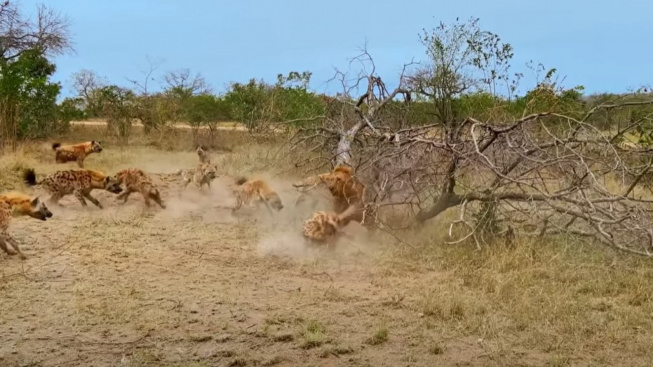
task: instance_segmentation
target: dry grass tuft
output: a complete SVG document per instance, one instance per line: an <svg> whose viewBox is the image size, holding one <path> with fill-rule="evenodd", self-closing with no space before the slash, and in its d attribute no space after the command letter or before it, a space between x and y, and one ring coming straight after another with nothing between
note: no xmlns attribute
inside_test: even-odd
<svg viewBox="0 0 653 367"><path fill-rule="evenodd" d="M472 245L442 245L442 236L432 232L430 236L418 235L415 239L416 248L400 249L402 256L386 260L386 266L412 271L413 267L443 270L444 274L436 283L426 286L416 306L423 316L426 327L450 338L474 336L494 345L496 353L502 354L502 343L552 354L550 365L567 365L570 359L582 350L594 350L598 361L615 352L604 349L606 345L614 345L620 340L629 340L638 342L618 344L619 353L641 353L640 342L653 342L653 334L640 332L653 328L653 320L647 316L653 313L653 264L651 260L616 253L603 247L566 238L543 241L522 239L516 246L509 248L498 243L476 252ZM407 268L404 262L412 265Z"/></svg>
<svg viewBox="0 0 653 367"><path fill-rule="evenodd" d="M312 320L305 324L304 328L301 334L303 340L301 346L304 349L311 349L320 346L325 343L325 327L319 321Z"/></svg>
<svg viewBox="0 0 653 367"><path fill-rule="evenodd" d="M381 326L377 328L376 328L372 336L366 340L366 343L370 345L377 345L385 343L388 339L389 335L389 331L387 327L385 326Z"/></svg>

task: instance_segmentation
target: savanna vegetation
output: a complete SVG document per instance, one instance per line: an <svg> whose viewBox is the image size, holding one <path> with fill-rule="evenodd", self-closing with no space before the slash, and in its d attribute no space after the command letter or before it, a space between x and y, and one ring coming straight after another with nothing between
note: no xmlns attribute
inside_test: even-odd
<svg viewBox="0 0 653 367"><path fill-rule="evenodd" d="M341 92L329 96L311 90L311 71L283 71L275 81L253 80L232 83L225 93L216 94L200 72L184 69L162 70L162 64L148 57L149 68L124 85L104 79L101 70L83 69L69 77L77 96L61 99L62 85L53 81L56 56L72 51L68 18L43 5L31 19L17 2L0 4L0 191L29 191L20 178L25 167L46 175L66 167L54 164L51 142L101 140L105 150L87 159L87 166L112 173L130 166L151 172L169 204L166 210L145 209L138 200L100 210L82 211L70 200L45 224L16 218L12 228L30 258L23 262L2 254L0 276L0 365L249 366L343 365L572 366L648 366L651 360L653 297L651 160L653 96L648 87L621 93L585 94L582 86L567 86L557 70L538 64L514 65L514 48L474 19L439 24L416 35L424 50L422 61L407 63L399 76L377 74L372 54L365 49L355 57L361 69L338 70L331 81ZM291 185L312 174L331 170L337 164L353 165L357 177L367 185L365 211L373 220L369 232L353 224L352 235L333 255L310 251L301 243L300 224L314 209L294 205L300 194ZM196 164L195 146L207 146L224 177L264 176L281 195L286 207L273 224L263 213L235 217L226 208L232 199L225 177L207 197L191 190L179 197L170 173ZM115 197L101 192L99 201L111 203ZM525 83L527 72L537 77L534 86Z"/></svg>

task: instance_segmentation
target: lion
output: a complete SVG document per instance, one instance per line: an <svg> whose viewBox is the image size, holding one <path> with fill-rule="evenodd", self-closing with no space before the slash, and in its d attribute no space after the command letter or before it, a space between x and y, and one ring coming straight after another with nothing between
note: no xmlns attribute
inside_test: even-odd
<svg viewBox="0 0 653 367"><path fill-rule="evenodd" d="M295 188L309 187L297 201L296 204L306 201L306 191L320 185L325 185L331 194L332 198L333 212L338 214L342 213L350 207L353 206L360 208L364 207L364 196L366 192L366 185L354 177L353 172L353 168L343 165L337 165L332 172L322 174L304 179L301 183L293 184ZM361 222L365 219L364 211L356 210L353 215L349 215L344 219L344 225L346 225L352 220Z"/></svg>

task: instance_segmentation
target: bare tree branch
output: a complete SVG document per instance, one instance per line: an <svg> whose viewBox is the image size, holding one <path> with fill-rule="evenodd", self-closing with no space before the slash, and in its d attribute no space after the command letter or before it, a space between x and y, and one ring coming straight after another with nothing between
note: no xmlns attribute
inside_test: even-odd
<svg viewBox="0 0 653 367"><path fill-rule="evenodd" d="M7 1L0 5L0 58L7 60L15 59L28 50L38 49L49 55L59 55L68 52L74 52L71 41L68 19L45 5L38 5L36 19L31 19L24 16L20 11L17 4L12 1Z"/></svg>

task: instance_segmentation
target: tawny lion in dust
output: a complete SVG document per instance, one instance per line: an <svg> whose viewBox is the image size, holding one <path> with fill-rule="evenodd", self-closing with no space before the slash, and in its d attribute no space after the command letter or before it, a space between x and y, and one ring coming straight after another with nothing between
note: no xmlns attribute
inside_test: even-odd
<svg viewBox="0 0 653 367"><path fill-rule="evenodd" d="M358 209L349 214L342 219L345 226L351 221L363 222L365 218L364 211L359 209L364 208L364 198L366 191L366 186L354 176L353 168L343 165L335 166L334 171L307 178L298 183L292 185L297 188L305 188L303 195L298 198L296 204L300 204L303 201L307 200L308 191L314 187L324 184L331 194L333 210L336 214L344 213L349 208L353 206Z"/></svg>

